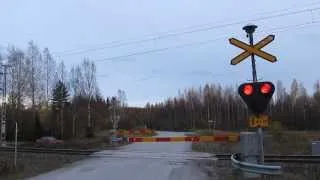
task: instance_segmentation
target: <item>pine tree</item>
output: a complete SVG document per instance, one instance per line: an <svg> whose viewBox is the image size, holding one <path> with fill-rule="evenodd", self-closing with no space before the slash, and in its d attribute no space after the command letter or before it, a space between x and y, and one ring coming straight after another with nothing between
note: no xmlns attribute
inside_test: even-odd
<svg viewBox="0 0 320 180"><path fill-rule="evenodd" d="M53 104L57 109L58 106L58 108L62 106L62 104L67 103L68 101L69 94L68 90L66 86L63 82L59 80L56 84L55 89L54 87L53 92L52 94L53 98L52 100Z"/></svg>
<svg viewBox="0 0 320 180"><path fill-rule="evenodd" d="M69 95L68 90L66 86L63 82L59 80L53 90L52 97L53 95L52 103L53 101L53 109L57 111L59 115L57 116L58 134L57 134L60 138L64 138L64 120L63 118L64 114L63 112L65 104L67 104Z"/></svg>

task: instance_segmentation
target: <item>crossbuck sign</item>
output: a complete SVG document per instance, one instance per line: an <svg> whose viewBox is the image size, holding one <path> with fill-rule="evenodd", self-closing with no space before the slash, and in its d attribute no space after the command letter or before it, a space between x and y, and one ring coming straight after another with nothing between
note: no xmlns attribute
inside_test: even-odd
<svg viewBox="0 0 320 180"><path fill-rule="evenodd" d="M230 44L231 44L244 50L246 50L231 60L231 65L235 65L239 63L251 55L256 55L268 61L272 62L276 62L277 60L276 56L274 56L266 52L261 50L264 47L274 40L275 36L274 35L270 35L268 36L256 44L252 46L248 44L234 38L230 38L229 40Z"/></svg>

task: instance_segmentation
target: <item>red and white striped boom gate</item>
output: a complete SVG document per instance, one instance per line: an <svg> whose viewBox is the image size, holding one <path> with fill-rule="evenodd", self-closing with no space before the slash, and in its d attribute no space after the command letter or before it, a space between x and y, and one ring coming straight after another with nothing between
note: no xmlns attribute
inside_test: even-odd
<svg viewBox="0 0 320 180"><path fill-rule="evenodd" d="M171 137L129 137L127 138L128 142L136 143L139 142L235 142L239 141L239 135L237 134L224 134L222 135L201 136L191 136Z"/></svg>

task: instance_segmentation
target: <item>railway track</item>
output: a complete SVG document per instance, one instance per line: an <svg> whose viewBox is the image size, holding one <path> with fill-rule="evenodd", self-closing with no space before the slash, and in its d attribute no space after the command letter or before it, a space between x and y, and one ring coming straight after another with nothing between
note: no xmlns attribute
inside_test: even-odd
<svg viewBox="0 0 320 180"><path fill-rule="evenodd" d="M92 149L85 150L81 149L69 149L47 148L25 147L19 147L18 150L19 152L32 153L46 153L57 154L78 155L91 155L94 153L99 151L100 150ZM293 163L320 163L320 155L265 155L265 162L274 162ZM213 159L222 160L230 160L231 154L217 154L212 156ZM11 147L0 147L0 152L13 152L15 148ZM101 154L97 153L99 154L93 156L98 156L115 157L120 156L116 154L102 153ZM125 158L130 158L131 154L126 157L122 157ZM212 157L207 157L208 159ZM149 153L152 154L152 152Z"/></svg>
<svg viewBox="0 0 320 180"><path fill-rule="evenodd" d="M320 156L318 155L265 155L265 162L276 162L293 163L320 163ZM218 160L230 160L230 158L231 154L217 154L216 156Z"/></svg>
<svg viewBox="0 0 320 180"><path fill-rule="evenodd" d="M18 152L41 153L46 153L61 154L78 155L89 155L93 153L99 151L97 150L90 150L72 149L67 149L49 148L44 148L26 147L19 147L18 150ZM0 150L0 152L9 152L14 151L14 147L1 147Z"/></svg>

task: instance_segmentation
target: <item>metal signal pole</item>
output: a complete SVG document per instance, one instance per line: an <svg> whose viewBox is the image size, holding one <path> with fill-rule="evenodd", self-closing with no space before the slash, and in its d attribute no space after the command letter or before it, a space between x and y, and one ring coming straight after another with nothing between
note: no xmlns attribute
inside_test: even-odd
<svg viewBox="0 0 320 180"><path fill-rule="evenodd" d="M253 33L256 31L254 30L258 27L255 25L247 25L243 27L243 30L245 30L247 34L248 39L249 37L249 42L251 46L255 45L253 43ZM252 68L252 72L253 82L257 82L257 75L256 70L255 57L253 53L251 55Z"/></svg>
<svg viewBox="0 0 320 180"><path fill-rule="evenodd" d="M259 145L260 159L260 163L263 164L264 162L264 155L263 138L263 132L261 127L259 127L257 131L257 135L259 139ZM253 33L256 31L254 30L258 27L255 25L251 24L243 27L243 29L247 34L247 36L249 39L250 46L252 47L254 46L253 41ZM255 56L252 52L251 56L252 68L252 74L253 82L257 82L257 77L255 60Z"/></svg>

